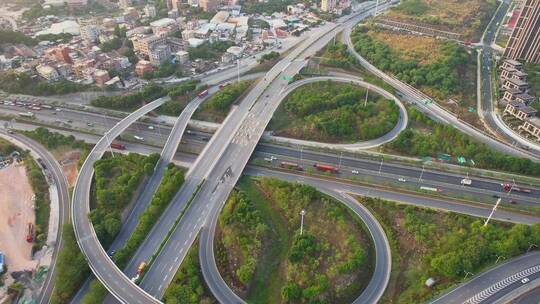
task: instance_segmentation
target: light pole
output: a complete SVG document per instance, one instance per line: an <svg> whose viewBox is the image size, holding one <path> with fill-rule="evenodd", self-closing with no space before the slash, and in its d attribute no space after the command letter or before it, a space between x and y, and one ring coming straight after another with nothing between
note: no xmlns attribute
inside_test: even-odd
<svg viewBox="0 0 540 304"><path fill-rule="evenodd" d="M341 168L341 165L343 152L340 152L339 163L338 164L338 168Z"/></svg>
<svg viewBox="0 0 540 304"><path fill-rule="evenodd" d="M497 256L497 258L495 264L497 264L500 258L501 260L501 258L504 259L506 258L503 256Z"/></svg>
<svg viewBox="0 0 540 304"><path fill-rule="evenodd" d="M383 158L382 156L381 161L378 173L380 176L382 169L383 164L384 156Z"/></svg>
<svg viewBox="0 0 540 304"><path fill-rule="evenodd" d="M240 80L240 59L237 59L237 82L241 81Z"/></svg>
<svg viewBox="0 0 540 304"><path fill-rule="evenodd" d="M501 198L499 198L493 208L490 214L486 220L484 224L484 228L488 224L491 218L499 204L501 200Z"/></svg>
<svg viewBox="0 0 540 304"><path fill-rule="evenodd" d="M110 151L113 158L114 158L114 153L112 148L111 145L108 135L108 131L105 132L105 137Z"/></svg>
<svg viewBox="0 0 540 304"><path fill-rule="evenodd" d="M534 247L538 248L539 247L535 244L529 243L530 245L527 251L528 253L530 251L532 247Z"/></svg>
<svg viewBox="0 0 540 304"><path fill-rule="evenodd" d="M303 208L300 213L301 215L301 220L300 235L304 234L303 233L303 229L304 217L306 212Z"/></svg>
<svg viewBox="0 0 540 304"><path fill-rule="evenodd" d="M423 181L422 178L425 168L425 162L422 166L421 175L420 173L419 181L421 182Z"/></svg>
<svg viewBox="0 0 540 304"><path fill-rule="evenodd" d="M466 271L464 272L466 273L464 279L464 280L470 275L475 275L473 273Z"/></svg>

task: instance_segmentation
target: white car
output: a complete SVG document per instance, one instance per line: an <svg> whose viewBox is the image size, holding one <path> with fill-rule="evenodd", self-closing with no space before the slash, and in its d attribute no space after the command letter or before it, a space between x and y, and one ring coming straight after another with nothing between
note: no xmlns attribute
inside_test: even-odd
<svg viewBox="0 0 540 304"><path fill-rule="evenodd" d="M406 179L402 178L399 178L398 181L401 182L406 182Z"/></svg>
<svg viewBox="0 0 540 304"><path fill-rule="evenodd" d="M274 156L270 156L271 161L272 160L276 160L278 158Z"/></svg>
<svg viewBox="0 0 540 304"><path fill-rule="evenodd" d="M144 141L144 138L139 136L136 136L135 134L134 138L140 141Z"/></svg>
<svg viewBox="0 0 540 304"><path fill-rule="evenodd" d="M521 281L522 284L525 284L529 282L530 280L530 279L526 277L527 278L523 278Z"/></svg>
<svg viewBox="0 0 540 304"><path fill-rule="evenodd" d="M153 130L154 130L154 127L150 125L149 127L148 125L148 129Z"/></svg>
<svg viewBox="0 0 540 304"><path fill-rule="evenodd" d="M351 173L354 174L359 174L359 171L355 170L352 170Z"/></svg>

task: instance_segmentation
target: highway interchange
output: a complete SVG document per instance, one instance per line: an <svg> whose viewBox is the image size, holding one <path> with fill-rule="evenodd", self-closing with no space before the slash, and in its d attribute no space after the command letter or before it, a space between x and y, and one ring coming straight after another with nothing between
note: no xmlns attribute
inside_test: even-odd
<svg viewBox="0 0 540 304"><path fill-rule="evenodd" d="M72 214L79 245L87 257L94 273L117 300L126 303L158 303L163 294L194 240L202 228L200 252L203 273L209 286L220 302L227 303L243 302L228 287L221 278L215 267L212 243L216 220L222 206L252 155L278 155L284 158L299 158L309 164L316 161L335 163L337 156L318 152L302 151L292 148L257 144L273 113L289 89L288 82L282 76L293 76L306 64L306 59L329 42L338 30L350 31L351 27L368 14L361 14L336 25L329 23L324 27L317 29L320 33L306 40L269 71L264 78L249 93L241 104L230 114L207 144L191 166L184 185L124 271L126 276L115 266L101 246L86 215L89 211L88 198L93 162L101 157L110 142L146 113L161 105L166 99L154 101L118 122L98 142L81 169L74 193ZM388 198L390 191L284 172L248 168L245 173L257 175L262 174L311 184L346 204L370 227L377 251L377 270L368 287L354 303L375 303L382 295L388 281L391 265L391 260L388 242L376 220L347 193ZM362 172L380 179L396 180L397 176L405 176L420 183L438 185L449 190L474 193L483 192L487 197L501 192L500 181L486 178L474 178L474 187L469 188L461 186L460 182L463 176L395 164L385 164L370 160L339 157L339 166L349 171L353 168L362 168ZM139 198L135 209L127 220L125 231L116 241L119 248L133 230L137 217L145 208L158 185L165 166L173 157L185 131L189 119L202 100L194 99L179 118L170 133L165 131L159 137L169 134L154 175L147 184L148 192ZM438 120L449 123L497 149L517 155L537 159L535 152L512 147L491 138L460 121L436 106L424 105L418 101L425 97L393 79L388 82ZM154 260L139 287L128 279L134 275L139 262ZM504 220L530 223L538 221L533 217L498 210L495 217ZM463 213L486 216L490 207L460 205L454 204ZM518 203L533 205L538 202L539 191L535 188L532 194L513 195ZM410 195L420 206L424 200L427 206L437 208L437 204L445 205L444 201L428 197L419 199ZM394 194L394 200L402 200L408 195ZM147 126L135 130L150 133ZM155 260L151 258L163 244ZM163 243L163 237L170 232L170 237ZM109 125L111 120L105 119L102 125Z"/></svg>

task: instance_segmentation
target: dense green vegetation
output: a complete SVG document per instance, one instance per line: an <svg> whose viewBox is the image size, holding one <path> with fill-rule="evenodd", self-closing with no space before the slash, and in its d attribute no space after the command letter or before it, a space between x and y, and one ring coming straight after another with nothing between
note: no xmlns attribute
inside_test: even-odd
<svg viewBox="0 0 540 304"><path fill-rule="evenodd" d="M108 248L111 243L121 228L121 213L131 200L137 188L140 184L145 174L151 174L156 163L159 158L159 154L152 154L147 157L132 153L129 154L100 159L94 165L94 186L91 193L92 203L92 209L89 215L94 227L95 232L104 248Z"/></svg>
<svg viewBox="0 0 540 304"><path fill-rule="evenodd" d="M0 73L0 89L9 93L16 94L25 94L37 96L59 95L83 91L93 88L92 86L84 85L65 80L62 80L54 82L49 82L37 79L25 73L19 73L19 74L7 72L7 73Z"/></svg>
<svg viewBox="0 0 540 304"><path fill-rule="evenodd" d="M385 295L384 303L424 303L441 291L462 281L468 271L477 274L485 268L494 264L499 256L507 259L525 252L531 244L538 244L540 240L540 223L533 226L507 224L492 221L487 227L483 227L483 221L473 217L403 205L377 199L365 198L359 199L374 213L385 229L393 248L392 255L394 259L393 271L391 281ZM430 277L436 278L437 284L430 289L424 286L424 282Z"/></svg>
<svg viewBox="0 0 540 304"><path fill-rule="evenodd" d="M194 48L189 48L188 52L189 54L190 60L202 59L209 60L219 60L224 52L230 47L234 45L234 43L230 41L218 41L213 43L206 42Z"/></svg>
<svg viewBox="0 0 540 304"><path fill-rule="evenodd" d="M528 74L528 80L532 93L533 94L538 98L540 98L540 64L536 64L528 63L525 66L525 70Z"/></svg>
<svg viewBox="0 0 540 304"><path fill-rule="evenodd" d="M89 290L88 291L84 296L81 301L82 304L87 304L102 303L109 293L99 280L95 279L91 281Z"/></svg>
<svg viewBox="0 0 540 304"><path fill-rule="evenodd" d="M239 99L250 86L253 81L242 81L238 82L229 83L218 92L207 99L196 112L195 118L207 121L218 122L223 121L229 112L232 105L239 100Z"/></svg>
<svg viewBox="0 0 540 304"><path fill-rule="evenodd" d="M43 8L42 4L34 2L35 4L22 14L22 17L27 20L32 21L40 17L50 15L63 16L67 15L82 16L88 15L99 14L105 12L112 13L112 12L96 1L89 1L87 6L85 6L78 8L70 8L66 6L55 7L53 6L48 9Z"/></svg>
<svg viewBox="0 0 540 304"><path fill-rule="evenodd" d="M435 122L424 114L410 107L408 111L410 122L416 124L418 129L409 128L404 131L392 142L385 147L390 151L395 151L406 155L423 157L428 156L436 157L440 153L444 153L449 154L455 157L459 156L463 156L468 159L473 159L477 167L488 169L492 169L534 176L540 176L540 164L534 162L529 159L516 157L496 151L484 144L477 142L470 137L462 133L453 127Z"/></svg>
<svg viewBox="0 0 540 304"><path fill-rule="evenodd" d="M20 153L20 149L19 148L8 141L2 138L0 138L0 156L4 157L7 156L12 153L12 152L17 151Z"/></svg>
<svg viewBox="0 0 540 304"><path fill-rule="evenodd" d="M331 66L342 68L349 68L353 67L356 63L356 59L350 54L346 45L342 43L338 42L336 43L329 43L324 50L324 51L320 57L322 57L321 64Z"/></svg>
<svg viewBox="0 0 540 304"><path fill-rule="evenodd" d="M173 75L177 77L183 77L183 72L180 66L180 65L174 63L166 62L162 64L161 64L157 69L151 72L146 72L143 76L144 79L148 79L161 78L168 77Z"/></svg>
<svg viewBox="0 0 540 304"><path fill-rule="evenodd" d="M199 91L206 88L206 86L200 86L198 80L189 80L178 85L169 90L168 94L172 100L165 102L162 106L157 109L157 112L164 115L174 116L178 116L182 112L185 107L196 95Z"/></svg>
<svg viewBox="0 0 540 304"><path fill-rule="evenodd" d="M119 49L121 46L122 48L122 39L118 38L120 37L115 37L110 40L102 43L99 46L99 47L102 51L106 53L111 51Z"/></svg>
<svg viewBox="0 0 540 304"><path fill-rule="evenodd" d="M279 135L309 140L319 140L329 142L351 142L376 138L385 134L393 128L399 119L399 108L394 102L372 92L368 94L368 99L366 104L366 89L350 84L327 81L308 84L294 90L280 106L274 117L269 128Z"/></svg>
<svg viewBox="0 0 540 304"><path fill-rule="evenodd" d="M59 149L63 147L68 147L74 149L81 149L81 155L79 159L79 167L82 165L91 149L91 145L86 143L81 140L76 140L74 136L72 135L67 136L60 133L54 132L49 131L49 129L43 127L39 127L32 131L24 131L23 134L35 140L43 145L48 149L52 151Z"/></svg>
<svg viewBox="0 0 540 304"><path fill-rule="evenodd" d="M402 2L401 5L397 6L395 9L403 12L409 15L421 16L422 15L429 10L429 6L422 0L408 0Z"/></svg>
<svg viewBox="0 0 540 304"><path fill-rule="evenodd" d="M205 104L203 108L208 108L214 111L224 113L228 113L232 105L244 92L251 84L251 81L242 81L238 82L235 82L228 85L208 99Z"/></svg>
<svg viewBox="0 0 540 304"><path fill-rule="evenodd" d="M28 155L25 159L26 172L31 186L35 196L34 204L35 216L35 236L33 244L33 251L41 249L45 244L47 239L49 224L50 207L49 186L40 166Z"/></svg>
<svg viewBox="0 0 540 304"><path fill-rule="evenodd" d="M27 36L23 33L18 31L4 30L0 30L0 44L8 43L15 44L24 44L30 46L36 45L36 41L32 38L28 36Z"/></svg>
<svg viewBox="0 0 540 304"><path fill-rule="evenodd" d="M258 260L262 252L263 239L268 229L254 203L249 199L245 193L238 191L233 191L230 196L219 218L219 224L222 228L223 242L224 246L228 248L237 245L239 248L241 256L239 265L235 272L235 276L242 284L247 285L252 280Z"/></svg>
<svg viewBox="0 0 540 304"><path fill-rule="evenodd" d="M198 254L199 243L198 238L191 247L188 252L169 287L166 290L162 301L167 304L208 304L217 303L204 283L204 279L200 269Z"/></svg>
<svg viewBox="0 0 540 304"><path fill-rule="evenodd" d="M229 198L219 219L218 235L216 239L216 257L220 271L228 283L241 291L249 303L337 303L348 302L358 294L369 280L372 271L371 258L371 245L363 227L349 211L337 202L319 193L310 186L289 183L269 178L251 179L244 178L240 181L239 190L234 191ZM300 213L302 209L307 210L303 235L299 235Z"/></svg>
<svg viewBox="0 0 540 304"><path fill-rule="evenodd" d="M275 60L279 58L280 57L280 53L278 52L272 51L268 53L261 56L258 60L259 63L263 63L263 62Z"/></svg>
<svg viewBox="0 0 540 304"><path fill-rule="evenodd" d="M443 43L440 51L443 55L441 60L433 63L422 65L414 60L404 60L389 46L382 42L376 40L370 36L368 27L357 27L350 36L354 44L355 50L357 51L370 62L382 70L393 74L403 81L418 87L426 86L434 88L444 98L457 93L463 85L461 81L460 68L469 64L476 58L468 54L465 48L454 42L449 41Z"/></svg>
<svg viewBox="0 0 540 304"><path fill-rule="evenodd" d="M73 297L90 273L90 269L84 256L80 250L75 238L73 227L69 222L62 227L63 231L63 247L60 251L57 260L55 284L51 298L51 304L61 304L68 303L71 298Z"/></svg>
<svg viewBox="0 0 540 304"><path fill-rule="evenodd" d="M138 223L134 231L122 249L118 250L114 257L115 262L121 270L126 266L130 259L149 233L152 228L170 203L173 197L180 188L184 181L185 170L177 167L170 163L165 172L161 183L153 197L148 208L140 215Z"/></svg>
<svg viewBox="0 0 540 304"><path fill-rule="evenodd" d="M139 92L127 95L113 96L100 96L95 99L91 101L91 105L98 107L108 108L118 110L132 111L139 107L143 105L167 94L167 90L164 88L155 84L150 84L145 87Z"/></svg>
<svg viewBox="0 0 540 304"><path fill-rule="evenodd" d="M255 1L243 1L240 3L242 6L242 12L248 14L266 14L270 15L276 12L286 12L287 6L293 4L293 1L289 0L270 0L265 2Z"/></svg>

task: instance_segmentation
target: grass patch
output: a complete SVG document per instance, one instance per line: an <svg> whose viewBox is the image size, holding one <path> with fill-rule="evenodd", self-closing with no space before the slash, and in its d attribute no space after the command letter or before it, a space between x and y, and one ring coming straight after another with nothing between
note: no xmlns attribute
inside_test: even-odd
<svg viewBox="0 0 540 304"><path fill-rule="evenodd" d="M239 182L239 188L228 200L220 217L218 234L217 251L218 267L228 283L251 303L322 302L336 303L341 302L349 302L357 296L368 282L372 271L372 245L363 227L349 211L334 200L319 193L312 187L284 182L268 178L244 178ZM299 234L300 209L307 209L303 236ZM244 280L242 270L251 263L256 263L249 280ZM258 221L258 226L251 225L253 221Z"/></svg>
<svg viewBox="0 0 540 304"><path fill-rule="evenodd" d="M373 139L384 135L394 127L399 118L399 109L392 101L372 92L367 93L367 89L356 86L352 84L328 81L308 84L298 88L288 95L273 117L269 127L276 135L302 139L329 142L354 142Z"/></svg>
<svg viewBox="0 0 540 304"><path fill-rule="evenodd" d="M488 227L482 227L483 221L473 217L447 212L438 211L369 198L358 198L377 218L383 225L390 240L394 262L391 280L381 303L420 303L425 302L447 289L463 281L466 271L477 273L494 264L498 256L509 258L525 252L529 246L529 242L534 243L540 241L540 225L530 226L509 224L492 221ZM436 278L437 282L435 286L430 289L423 284L430 277Z"/></svg>
<svg viewBox="0 0 540 304"><path fill-rule="evenodd" d="M35 236L33 242L33 252L41 249L46 244L49 225L50 207L49 186L41 167L27 154L24 161L28 178L35 196L34 204L35 218L36 222L35 229Z"/></svg>

